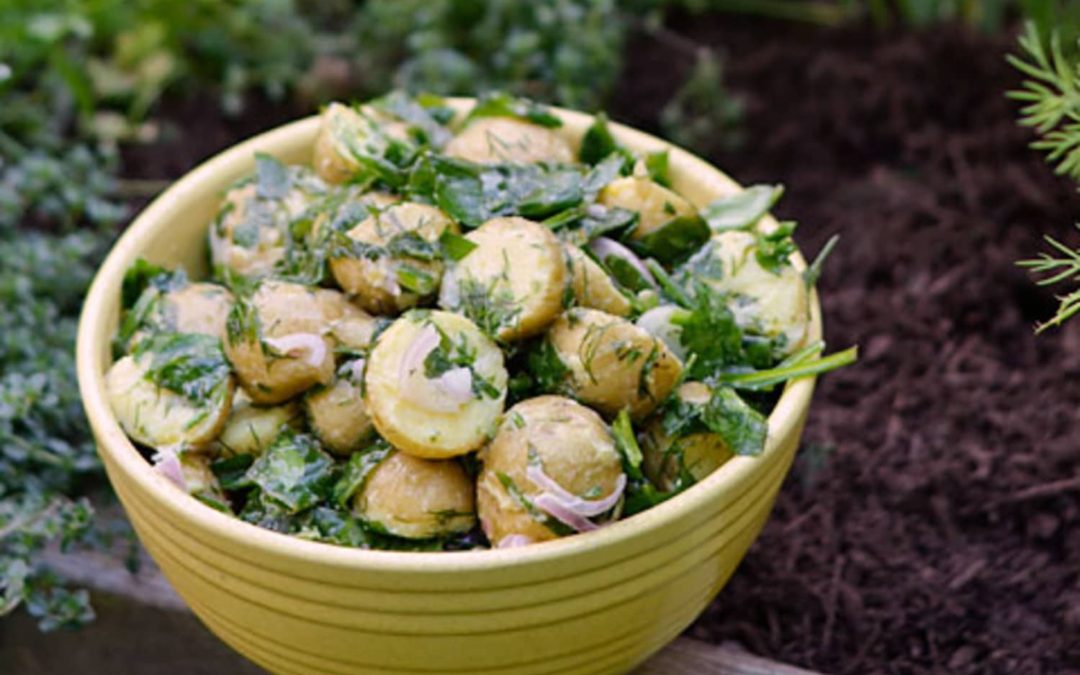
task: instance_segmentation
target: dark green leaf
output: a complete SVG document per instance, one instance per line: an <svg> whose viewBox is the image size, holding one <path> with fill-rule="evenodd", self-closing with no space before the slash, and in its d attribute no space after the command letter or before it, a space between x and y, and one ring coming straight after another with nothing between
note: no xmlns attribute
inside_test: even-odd
<svg viewBox="0 0 1080 675"><path fill-rule="evenodd" d="M669 167L669 152L664 150L647 154L644 159L646 169L651 179L658 184L667 188L671 187Z"/></svg>
<svg viewBox="0 0 1080 675"><path fill-rule="evenodd" d="M294 514L312 507L330 498L336 480L334 460L323 451L314 437L287 430L283 432L251 466L244 478L259 488L264 496L283 509L288 514Z"/></svg>
<svg viewBox="0 0 1080 675"><path fill-rule="evenodd" d="M793 221L784 221L775 230L767 234L759 233L757 237L755 256L761 267L774 274L779 275L783 268L791 264L789 258L798 249L791 237L796 225Z"/></svg>
<svg viewBox="0 0 1080 675"><path fill-rule="evenodd" d="M702 420L709 429L720 436L733 452L739 455L758 455L764 450L768 426L765 417L751 407L730 387L721 386L714 389L711 397L702 414Z"/></svg>
<svg viewBox="0 0 1080 675"><path fill-rule="evenodd" d="M682 261L701 248L703 244L709 240L711 233L709 227L700 216L683 216L672 220L655 230L640 238L628 241L629 246L643 256L655 258L661 263L671 265Z"/></svg>
<svg viewBox="0 0 1080 675"><path fill-rule="evenodd" d="M524 98L517 98L503 92L493 92L481 96L466 118L465 124L475 119L486 117L512 117L550 128L556 128L562 126L561 120L549 111L545 106Z"/></svg>
<svg viewBox="0 0 1080 675"><path fill-rule="evenodd" d="M139 341L133 354L137 360L151 359L146 378L156 385L182 395L195 404L201 405L224 396L230 377L230 366L222 350L220 340L213 336L191 333L157 333Z"/></svg>
<svg viewBox="0 0 1080 675"><path fill-rule="evenodd" d="M444 257L452 261L457 262L463 259L477 247L475 243L447 228L443 232L440 236L439 242L442 248Z"/></svg>
<svg viewBox="0 0 1080 675"><path fill-rule="evenodd" d="M783 185L770 186L759 185L747 188L741 192L717 200L711 203L702 210L701 214L714 232L745 229L750 228L773 207L783 194Z"/></svg>
<svg viewBox="0 0 1080 675"><path fill-rule="evenodd" d="M376 443L366 449L352 454L346 464L341 476L333 487L332 496L332 501L340 506L345 507L355 494L361 491L364 484L374 469L393 452L393 448L387 443L379 439Z"/></svg>

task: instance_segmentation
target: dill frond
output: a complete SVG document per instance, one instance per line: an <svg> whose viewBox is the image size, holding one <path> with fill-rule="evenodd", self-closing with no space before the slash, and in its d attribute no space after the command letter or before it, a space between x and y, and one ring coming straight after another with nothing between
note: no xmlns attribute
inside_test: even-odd
<svg viewBox="0 0 1080 675"><path fill-rule="evenodd" d="M1019 261L1018 265L1028 269L1034 274L1045 275L1036 282L1042 286L1046 286L1066 282L1080 284L1080 249L1072 249L1050 236L1044 236L1052 251L1041 253L1037 258ZM1038 325L1035 332L1040 333L1053 326L1059 326L1072 317L1080 313L1080 287L1058 298L1060 303L1056 314L1050 319ZM1076 225L1080 230L1080 224Z"/></svg>

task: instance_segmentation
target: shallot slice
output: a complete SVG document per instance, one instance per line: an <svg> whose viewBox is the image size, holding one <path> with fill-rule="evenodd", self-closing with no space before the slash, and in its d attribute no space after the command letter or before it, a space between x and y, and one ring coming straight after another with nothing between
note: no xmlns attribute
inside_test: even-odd
<svg viewBox="0 0 1080 675"><path fill-rule="evenodd" d="M303 358L304 362L316 368L322 364L327 354L327 348L324 339L317 334L309 333L294 333L274 338L263 338L263 342L277 352L290 358Z"/></svg>
<svg viewBox="0 0 1080 675"><path fill-rule="evenodd" d="M625 474L620 473L614 490L605 498L598 500L586 500L568 491L543 471L542 467L537 463L529 463L526 469L526 477L542 490L562 503L565 507L577 514L586 517L591 517L599 515L613 508L621 497L626 485L626 478Z"/></svg>
<svg viewBox="0 0 1080 675"><path fill-rule="evenodd" d="M186 492L188 490L182 467L177 454L176 450L170 447L161 449L153 457L153 468Z"/></svg>
<svg viewBox="0 0 1080 675"><path fill-rule="evenodd" d="M552 494L545 492L533 498L533 502L536 507L578 532L586 532L598 529L597 525L573 510Z"/></svg>
<svg viewBox="0 0 1080 675"><path fill-rule="evenodd" d="M529 545L536 542L529 536L520 534L510 534L499 540L496 544L497 549L515 548Z"/></svg>
<svg viewBox="0 0 1080 675"><path fill-rule="evenodd" d="M428 355L439 345L440 337L436 329L429 324L423 327L406 350L402 358L398 373L398 383L403 396L428 410L439 412L455 412L472 399L472 373L468 368L460 367L448 370L437 378L417 383L413 378L423 370L423 364Z"/></svg>
<svg viewBox="0 0 1080 675"><path fill-rule="evenodd" d="M447 371L434 380L436 387L449 398L459 405L469 402L472 398L472 374L468 367L458 367Z"/></svg>
<svg viewBox="0 0 1080 675"><path fill-rule="evenodd" d="M417 334L404 353L399 367L398 376L399 386L405 388L408 378L421 367L428 354L439 345L440 337L436 329L427 323Z"/></svg>
<svg viewBox="0 0 1080 675"><path fill-rule="evenodd" d="M600 237L590 242L589 247L601 261L611 256L621 259L631 265L642 277L648 283L655 289L659 288L653 276L645 264L629 249L616 241L606 237Z"/></svg>

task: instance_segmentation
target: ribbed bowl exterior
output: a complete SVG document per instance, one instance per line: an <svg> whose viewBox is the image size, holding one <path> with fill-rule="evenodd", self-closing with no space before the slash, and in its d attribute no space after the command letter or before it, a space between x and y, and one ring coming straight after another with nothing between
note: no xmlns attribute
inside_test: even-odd
<svg viewBox="0 0 1080 675"><path fill-rule="evenodd" d="M629 671L688 626L726 582L763 526L796 450L814 387L812 378L789 384L770 418L766 453L756 458L736 458L678 498L596 532L520 549L449 553L406 553L354 550L294 539L240 522L191 499L152 470L120 430L105 400L103 375L110 362L109 340L117 325L120 284L125 270L139 256L164 264L185 266L192 275L205 274L205 231L227 186L253 169L253 152L267 151L288 162L308 162L319 120L310 118L271 131L225 151L181 179L142 213L114 248L98 274L84 306L78 341L78 368L81 391L107 473L139 537L174 587L212 632L245 656L274 673L516 673L616 673ZM687 153L639 132L612 124L617 139L641 152L669 148L673 185L698 206L740 188L721 172ZM579 138L592 117L558 109L569 138ZM814 296L812 337L821 335L820 310ZM461 111L470 101L455 98L454 105Z"/></svg>

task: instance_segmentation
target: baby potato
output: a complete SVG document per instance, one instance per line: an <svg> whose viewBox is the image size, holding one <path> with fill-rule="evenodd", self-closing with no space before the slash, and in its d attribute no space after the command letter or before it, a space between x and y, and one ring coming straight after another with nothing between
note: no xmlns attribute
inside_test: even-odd
<svg viewBox="0 0 1080 675"><path fill-rule="evenodd" d="M639 213L639 220L630 235L631 240L638 240L661 229L670 222L681 217L694 217L698 215L696 209L685 199L671 190L662 186L645 176L635 175L616 179L603 188L598 196L598 202L606 206L626 209Z"/></svg>
<svg viewBox="0 0 1080 675"><path fill-rule="evenodd" d="M557 534L545 524L550 517L534 506L532 511L522 503L522 498L531 501L544 491L544 486L534 483L528 476L529 464L534 464L566 491L586 500L600 500L618 490L623 467L609 428L594 411L570 399L559 396L541 396L520 402L506 412L495 436L479 455L482 465L477 485L477 504L481 525L493 545L512 535L520 535L537 542L555 538ZM516 496L507 487L507 483L513 486Z"/></svg>
<svg viewBox="0 0 1080 675"><path fill-rule="evenodd" d="M324 236L330 231L347 230L371 214L377 213L401 201L401 198L386 192L370 191L368 187L359 185L333 186L330 197L313 221L311 230L308 234L308 242L310 246L325 246Z"/></svg>
<svg viewBox="0 0 1080 675"><path fill-rule="evenodd" d="M508 376L501 350L466 317L442 311L413 311L398 319L379 336L369 355L365 377L365 403L376 429L383 438L402 451L420 457L438 459L464 454L481 447L503 410Z"/></svg>
<svg viewBox="0 0 1080 675"><path fill-rule="evenodd" d="M540 125L508 117L486 117L474 120L447 144L444 151L448 156L482 164L505 163L527 164L537 162L573 163L574 154L567 140L556 131Z"/></svg>
<svg viewBox="0 0 1080 675"><path fill-rule="evenodd" d="M596 262L577 247L571 244L564 244L567 262L575 304L582 307L597 309L616 316L626 317L631 311L631 303L611 278Z"/></svg>
<svg viewBox="0 0 1080 675"><path fill-rule="evenodd" d="M315 301L327 323L328 333L337 344L354 351L365 351L370 347L373 337L379 326L379 320L362 310L341 292L330 289L314 289Z"/></svg>
<svg viewBox="0 0 1080 675"><path fill-rule="evenodd" d="M260 196L257 180L250 180L228 191L215 221L209 229L211 260L215 268L228 269L248 277L263 277L271 274L276 264L284 258L289 235L288 229L291 222L305 212L326 190L325 184L306 167L291 166L284 168L287 177L288 189L282 197Z"/></svg>
<svg viewBox="0 0 1080 675"><path fill-rule="evenodd" d="M696 482L702 480L735 455L719 435L706 430L673 437L665 432L659 419L655 419L647 425L642 438L643 467L647 477L662 490L673 490L676 486L684 471ZM710 400L711 392L708 386L700 382L685 382L675 393L680 401L695 406L703 406Z"/></svg>
<svg viewBox="0 0 1080 675"><path fill-rule="evenodd" d="M459 462L452 460L437 461L418 458L403 452L395 451L382 461L370 474L354 500L354 513L363 520L393 535L411 539L428 539L469 531L475 524L474 485Z"/></svg>
<svg viewBox="0 0 1080 675"><path fill-rule="evenodd" d="M414 306L437 290L443 273L443 263L435 245L445 230L457 231L453 221L436 207L417 203L402 203L390 206L358 224L347 233L348 238L359 245L354 255L333 257L330 261L330 269L337 283L365 309L376 314L395 314Z"/></svg>
<svg viewBox="0 0 1080 675"><path fill-rule="evenodd" d="M683 268L683 275L691 275L724 292L730 293L735 297L731 308L739 325L745 330L779 340L781 354L785 355L798 350L807 343L810 314L809 291L801 273L789 264L782 267L778 275L762 267L756 257L756 241L753 234L743 231L726 231L715 235Z"/></svg>
<svg viewBox="0 0 1080 675"><path fill-rule="evenodd" d="M313 166L317 174L326 182L334 184L345 183L357 173L361 165L355 156L367 147L380 142L380 136L401 140L408 140L408 125L381 114L366 105L358 109L336 102L330 104L322 111L320 126L313 150Z"/></svg>
<svg viewBox="0 0 1080 675"><path fill-rule="evenodd" d="M331 292L311 289L299 284L279 281L266 281L260 285L241 313L236 307L230 315L230 331L225 344L225 352L246 392L256 402L262 404L280 403L313 386L330 382L334 371L333 341L324 334L333 318L327 318L325 303ZM238 316L243 317L242 321L231 321Z"/></svg>
<svg viewBox="0 0 1080 675"><path fill-rule="evenodd" d="M362 396L362 384L363 360L358 359L344 365L333 383L326 387L313 389L304 397L304 408L310 428L326 449L335 454L346 456L363 447L375 431Z"/></svg>
<svg viewBox="0 0 1080 675"><path fill-rule="evenodd" d="M172 446L199 447L209 442L218 434L228 417L235 387L233 377L229 377L223 395L210 397L200 405L180 394L158 386L148 379L151 360L149 353L140 357L126 356L115 362L106 374L106 391L113 411L120 425L133 440L150 447L161 448Z"/></svg>
<svg viewBox="0 0 1080 675"><path fill-rule="evenodd" d="M224 339L226 335L225 325L228 314L233 301L232 294L222 286L213 283L197 282L168 292L164 295L163 310L169 330L185 333L199 333Z"/></svg>
<svg viewBox="0 0 1080 675"><path fill-rule="evenodd" d="M291 401L275 406L258 406L242 389L235 395L230 413L215 443L220 454L226 457L243 454L260 455L274 442L284 426L297 427L302 419L302 414L297 404Z"/></svg>
<svg viewBox="0 0 1080 675"><path fill-rule="evenodd" d="M584 308L572 308L563 314L550 329L547 339L569 372L567 386L574 397L609 416L615 416L622 408L628 408L632 416L639 419L650 413L672 390L682 371L682 365L663 342L627 320L596 310Z"/></svg>
<svg viewBox="0 0 1080 675"><path fill-rule="evenodd" d="M517 217L491 219L465 237L477 247L446 271L438 304L445 309L462 312L488 333L503 341L517 340L541 333L556 317L562 309L565 290L569 279L561 243L549 229L537 223Z"/></svg>

